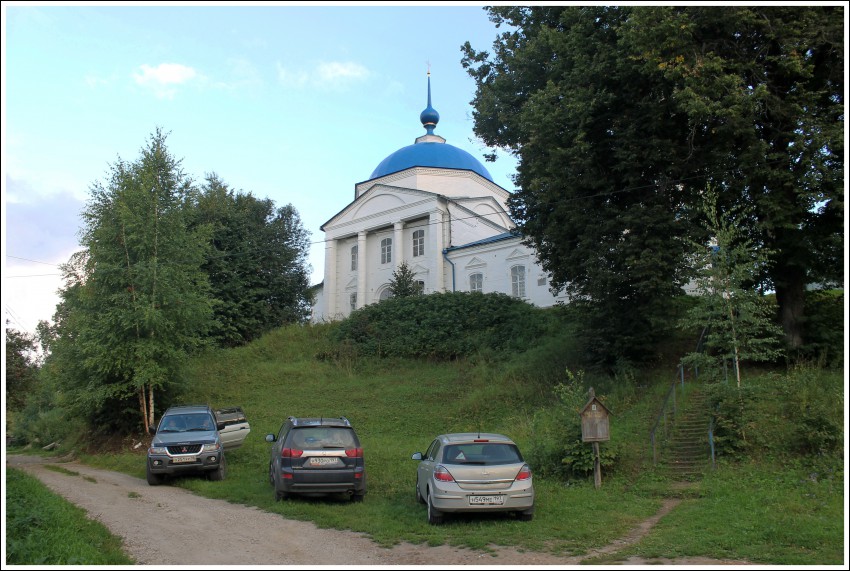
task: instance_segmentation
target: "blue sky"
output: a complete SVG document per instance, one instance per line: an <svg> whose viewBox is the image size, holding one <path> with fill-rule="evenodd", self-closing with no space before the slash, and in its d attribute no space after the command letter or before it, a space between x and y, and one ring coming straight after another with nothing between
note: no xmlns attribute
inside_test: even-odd
<svg viewBox="0 0 850 571"><path fill-rule="evenodd" d="M168 133L167 146L189 176L200 182L213 171L233 188L275 201L276 206L294 205L311 237L312 284L322 280L323 252L321 225L353 199L354 185L369 178L373 169L388 155L424 134L418 115L426 106L427 65L430 61L433 107L441 114L436 133L482 160L487 148L474 138L470 103L476 86L462 67L460 46L468 40L475 49L488 51L499 32L480 4L339 5L271 3L186 5L33 3L3 2L3 315L13 328L33 332L38 320L51 320L58 298L55 293L61 285L58 268L78 247L79 216L93 182L104 182L115 159L134 161L157 127ZM496 163L484 163L496 183L511 191L516 161L502 154Z"/></svg>

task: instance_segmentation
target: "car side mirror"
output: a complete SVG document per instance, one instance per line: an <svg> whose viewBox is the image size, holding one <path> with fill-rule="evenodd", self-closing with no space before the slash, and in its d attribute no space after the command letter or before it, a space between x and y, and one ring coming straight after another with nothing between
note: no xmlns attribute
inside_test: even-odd
<svg viewBox="0 0 850 571"><path fill-rule="evenodd" d="M223 430L226 426L226 423L217 423L216 426L218 431L219 431Z"/></svg>
<svg viewBox="0 0 850 571"><path fill-rule="evenodd" d="M266 441L271 443L276 441L276 438L274 434L268 434L264 437Z"/></svg>
<svg viewBox="0 0 850 571"><path fill-rule="evenodd" d="M421 452L415 452L411 457L411 459L420 461L423 459L422 454Z"/></svg>
<svg viewBox="0 0 850 571"><path fill-rule="evenodd" d="M156 434L156 426L152 425L149 425L148 430L149 434L154 435Z"/></svg>

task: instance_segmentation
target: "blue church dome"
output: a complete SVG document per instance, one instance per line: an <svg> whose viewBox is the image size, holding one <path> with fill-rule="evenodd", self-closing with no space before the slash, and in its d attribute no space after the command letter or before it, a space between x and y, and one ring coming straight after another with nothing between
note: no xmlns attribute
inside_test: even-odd
<svg viewBox="0 0 850 571"><path fill-rule="evenodd" d="M492 177L482 163L469 153L452 145L445 143L445 139L433 133L439 119L439 114L431 105L430 72L428 78L428 103L426 108L420 115L420 120L427 134L418 138L414 144L402 148L386 157L374 170L369 180L414 167L429 167L473 171L493 183Z"/></svg>

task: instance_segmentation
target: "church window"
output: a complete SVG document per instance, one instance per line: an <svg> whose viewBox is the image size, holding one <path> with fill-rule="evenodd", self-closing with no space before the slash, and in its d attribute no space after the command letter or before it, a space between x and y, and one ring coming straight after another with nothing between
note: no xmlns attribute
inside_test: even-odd
<svg viewBox="0 0 850 571"><path fill-rule="evenodd" d="M483 274L479 273L474 273L469 276L469 292L483 292Z"/></svg>
<svg viewBox="0 0 850 571"><path fill-rule="evenodd" d="M423 295L425 291L425 282L421 280L417 280L419 281L416 281L417 292L419 295Z"/></svg>
<svg viewBox="0 0 850 571"><path fill-rule="evenodd" d="M351 249L351 271L358 271L358 246L354 245Z"/></svg>
<svg viewBox="0 0 850 571"><path fill-rule="evenodd" d="M424 256L424 244L425 246L424 230L415 230L412 235L413 253L413 257Z"/></svg>
<svg viewBox="0 0 850 571"><path fill-rule="evenodd" d="M390 287L386 287L380 292L379 297L379 301L383 301L392 297L392 293Z"/></svg>
<svg viewBox="0 0 850 571"><path fill-rule="evenodd" d="M516 265L511 268L511 276L512 294L514 297L523 298L525 297L525 266L521 265Z"/></svg>
<svg viewBox="0 0 850 571"><path fill-rule="evenodd" d="M538 282L538 286L546 286L547 284L547 278L544 276L539 276L538 279L537 284Z"/></svg>
<svg viewBox="0 0 850 571"><path fill-rule="evenodd" d="M386 238L381 241L381 264L387 264L392 262L392 238Z"/></svg>
<svg viewBox="0 0 850 571"><path fill-rule="evenodd" d="M352 312L355 311L357 303L357 293L355 292L356 293L351 293L349 296L350 305L350 309Z"/></svg>

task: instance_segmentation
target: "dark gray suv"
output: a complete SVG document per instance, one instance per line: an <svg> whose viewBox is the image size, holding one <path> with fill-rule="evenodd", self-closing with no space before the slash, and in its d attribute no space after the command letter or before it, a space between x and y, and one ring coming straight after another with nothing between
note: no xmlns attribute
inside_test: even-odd
<svg viewBox="0 0 850 571"><path fill-rule="evenodd" d="M269 466L269 481L274 487L276 500L286 499L292 494L311 495L344 494L354 501L362 501L366 493L366 475L363 450L354 429L346 418L301 418L289 417L282 425L277 434L267 434L266 441L272 443Z"/></svg>
<svg viewBox="0 0 850 571"><path fill-rule="evenodd" d="M208 405L189 405L169 407L160 420L158 428L150 428L153 438L147 454L146 478L150 485L162 484L164 477L186 474L205 474L210 480L225 480L227 468L224 451L218 429L224 428L224 424L218 424L214 413Z"/></svg>

